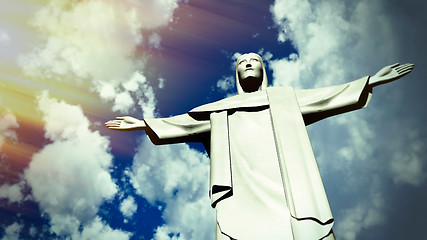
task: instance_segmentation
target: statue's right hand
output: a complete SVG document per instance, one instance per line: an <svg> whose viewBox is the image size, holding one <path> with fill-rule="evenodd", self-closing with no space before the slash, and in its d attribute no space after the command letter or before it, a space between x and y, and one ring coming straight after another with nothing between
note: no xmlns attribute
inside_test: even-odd
<svg viewBox="0 0 427 240"><path fill-rule="evenodd" d="M369 86L373 87L396 80L408 74L413 70L414 66L414 64L406 64L400 65L399 63L395 63L395 64L390 65L383 68L374 75L374 76L370 77L369 82Z"/></svg>
<svg viewBox="0 0 427 240"><path fill-rule="evenodd" d="M111 120L105 123L106 127L113 130L119 130L123 131L134 130L144 130L146 127L145 123L143 120L139 120L133 117L127 116L123 116L125 117L117 117L116 120Z"/></svg>

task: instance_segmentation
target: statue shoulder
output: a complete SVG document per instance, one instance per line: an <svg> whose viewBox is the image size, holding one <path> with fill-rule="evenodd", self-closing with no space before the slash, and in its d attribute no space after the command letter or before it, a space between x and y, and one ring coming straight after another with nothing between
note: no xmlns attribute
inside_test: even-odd
<svg viewBox="0 0 427 240"><path fill-rule="evenodd" d="M203 105L195 108L190 111L190 113L211 112L216 112L233 109L242 108L257 107L265 105L268 105L268 101L267 96L265 91L259 91L257 92L240 94L233 96L214 102Z"/></svg>

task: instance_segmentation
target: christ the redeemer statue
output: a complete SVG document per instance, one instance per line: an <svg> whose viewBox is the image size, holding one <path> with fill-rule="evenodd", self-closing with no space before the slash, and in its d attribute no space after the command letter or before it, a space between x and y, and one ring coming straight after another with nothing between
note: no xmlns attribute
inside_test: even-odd
<svg viewBox="0 0 427 240"><path fill-rule="evenodd" d="M368 76L343 85L307 90L295 90L290 87L268 87L265 67L260 56L250 52L239 57L236 64L236 75L237 95L198 107L185 114L167 118L139 120L131 117L120 117L105 124L108 128L116 130L145 130L153 143L158 144L198 141L203 143L211 159L210 182L211 205L216 209L217 229L216 239L229 239L250 240L269 239L273 240L286 239L306 240L321 239L335 239L332 229L334 221L305 126L331 116L362 108L367 105L374 87L397 79L411 72L414 64L396 64L385 67L372 77Z"/></svg>

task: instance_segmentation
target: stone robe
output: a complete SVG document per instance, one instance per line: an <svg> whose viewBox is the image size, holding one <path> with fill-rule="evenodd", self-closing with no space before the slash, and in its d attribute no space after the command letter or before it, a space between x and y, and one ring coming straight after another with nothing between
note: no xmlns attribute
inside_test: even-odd
<svg viewBox="0 0 427 240"><path fill-rule="evenodd" d="M296 240L334 238L332 232L333 218L305 126L327 117L364 107L369 102L371 90L368 86L368 76L343 85L322 88L295 91L289 87L272 87L252 93L241 94L195 108L186 114L162 119L145 119L148 137L156 144L162 144L195 141L203 142L211 159L210 184L211 206L217 209L217 239L222 239L226 236L232 239L298 239Z"/></svg>

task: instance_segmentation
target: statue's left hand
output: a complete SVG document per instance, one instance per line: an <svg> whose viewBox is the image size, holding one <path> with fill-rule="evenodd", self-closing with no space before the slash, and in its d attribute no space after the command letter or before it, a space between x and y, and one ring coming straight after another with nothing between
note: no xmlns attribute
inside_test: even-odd
<svg viewBox="0 0 427 240"><path fill-rule="evenodd" d="M393 81L398 79L410 73L414 67L414 64L406 64L400 65L399 63L395 63L395 64L384 67L373 76L369 78L369 84L371 87L375 87L375 86Z"/></svg>
<svg viewBox="0 0 427 240"><path fill-rule="evenodd" d="M144 121L143 120L139 120L135 118L128 116L124 116L126 117L117 117L116 120L111 120L105 123L106 127L113 130L127 131L132 130L145 130L146 126Z"/></svg>

